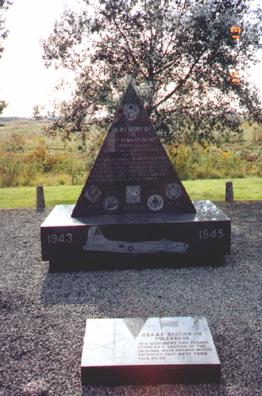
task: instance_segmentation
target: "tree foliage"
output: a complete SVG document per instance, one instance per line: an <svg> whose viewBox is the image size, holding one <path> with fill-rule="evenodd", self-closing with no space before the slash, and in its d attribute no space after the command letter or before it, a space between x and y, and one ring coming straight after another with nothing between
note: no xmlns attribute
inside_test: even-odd
<svg viewBox="0 0 262 396"><path fill-rule="evenodd" d="M5 25L5 13L9 5L11 4L9 0L0 0L0 58L4 48L3 45L4 38L5 39L6 39L8 32Z"/></svg>
<svg viewBox="0 0 262 396"><path fill-rule="evenodd" d="M53 32L43 44L45 61L48 66L53 65L72 70L76 73L74 93L71 101L62 103L60 115L53 125L53 129L61 129L66 125L67 133L84 130L90 124L108 125L128 80L132 78L160 135L167 142L173 138L190 142L205 139L216 141L240 131L240 124L243 118L261 123L261 104L257 90L248 80L247 73L250 66L258 61L257 57L258 51L261 47L262 11L260 7L252 9L253 2L248 0L104 0L94 2L87 0L81 0L81 7L77 10L67 9L60 20L56 22ZM238 25L241 29L241 36L239 42L232 38L229 28ZM240 85L233 85L229 74L235 69L240 75Z"/></svg>
<svg viewBox="0 0 262 396"><path fill-rule="evenodd" d="M10 1L6 0L0 0L0 59L4 49L3 44L4 39L6 39L8 32L5 26L5 20L4 15L9 5L11 4ZM1 100L0 101L0 114L2 113L4 109L7 105L5 101Z"/></svg>
<svg viewBox="0 0 262 396"><path fill-rule="evenodd" d="M1 100L0 101L0 115L2 113L5 107L7 107L7 103L5 101Z"/></svg>

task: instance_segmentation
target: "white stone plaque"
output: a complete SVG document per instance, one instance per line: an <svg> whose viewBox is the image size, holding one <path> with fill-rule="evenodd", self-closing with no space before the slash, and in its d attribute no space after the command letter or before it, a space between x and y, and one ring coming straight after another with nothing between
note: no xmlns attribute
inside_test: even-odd
<svg viewBox="0 0 262 396"><path fill-rule="evenodd" d="M215 373L214 378L218 378L220 374L220 363L216 350L206 319L202 318L182 317L164 317L159 318L91 319L87 319L81 365L83 374L87 368L87 379L88 377L88 368L103 367L106 373L106 368L116 368L115 374L121 373L121 367L129 367L131 371L132 367L144 367L149 366L161 371L168 366L168 372L178 369L183 371L180 378L187 378L187 370L192 371L191 375L192 381L197 372L199 372L199 379L203 374L203 370L206 366L206 382L213 382L210 373L210 367ZM103 376L103 370L99 375Z"/></svg>

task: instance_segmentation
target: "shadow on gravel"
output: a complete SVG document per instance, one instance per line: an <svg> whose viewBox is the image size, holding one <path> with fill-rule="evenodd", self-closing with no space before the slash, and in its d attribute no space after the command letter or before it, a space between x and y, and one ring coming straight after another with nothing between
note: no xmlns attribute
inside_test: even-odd
<svg viewBox="0 0 262 396"><path fill-rule="evenodd" d="M218 266L224 265L225 260L224 256L190 255L184 256L177 254L165 254L131 255L108 253L107 254L101 253L92 254L88 260L81 257L74 257L74 259L69 259L65 256L55 261L49 261L49 273L62 272L98 271L103 270L129 270L136 269L134 270L152 269L156 268L160 269L167 268L172 268Z"/></svg>
<svg viewBox="0 0 262 396"><path fill-rule="evenodd" d="M216 268L225 265L225 257L219 257L214 258L203 257L193 258L185 260L179 260L174 264L174 257L159 258L153 257L142 260L131 260L125 257L125 261L121 260L108 262L104 258L103 264L94 262L88 265L86 269L86 263L81 263L76 264L59 262L49 264L49 272L45 276L42 283L41 300L42 304L90 304L90 298L98 296L103 290L103 295L107 295L104 290L108 289L108 297L112 297L115 287L122 289L123 285L116 284L112 283L112 279L116 278L126 280L125 292L128 292L129 284L129 280L135 273L139 280L139 275L143 276L142 272L149 269L152 271L173 269L174 271L185 268L197 268L212 267Z"/></svg>

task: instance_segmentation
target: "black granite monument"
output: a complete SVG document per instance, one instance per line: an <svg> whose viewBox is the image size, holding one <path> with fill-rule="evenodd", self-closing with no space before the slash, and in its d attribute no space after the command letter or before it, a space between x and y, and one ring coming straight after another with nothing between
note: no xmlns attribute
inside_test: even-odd
<svg viewBox="0 0 262 396"><path fill-rule="evenodd" d="M221 366L206 319L202 318L182 317L161 317L163 318L87 319L81 365L82 384L104 384L108 385L131 384L140 384L183 383L187 384L206 383L220 383Z"/></svg>
<svg viewBox="0 0 262 396"><path fill-rule="evenodd" d="M179 261L195 260L195 264L201 263L196 259L203 257L210 258L210 265L216 259L230 253L230 219L215 205L209 201L191 201L161 143L134 87L130 84L125 93L94 165L81 193L76 205L57 205L41 225L42 259L50 262L50 270L62 271L75 268L80 261L84 270L103 261L105 267L111 267L114 260L142 263L144 258L155 258L159 255L164 256L175 266Z"/></svg>

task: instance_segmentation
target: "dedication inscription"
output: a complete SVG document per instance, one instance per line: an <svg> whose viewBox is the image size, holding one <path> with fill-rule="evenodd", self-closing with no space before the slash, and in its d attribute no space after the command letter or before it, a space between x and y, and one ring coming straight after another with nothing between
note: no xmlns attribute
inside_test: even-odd
<svg viewBox="0 0 262 396"><path fill-rule="evenodd" d="M145 110L132 84L130 84L121 102L98 156L72 214L76 218L99 214L106 214L113 213L117 214L136 213L195 213L196 211L164 149Z"/></svg>
<svg viewBox="0 0 262 396"><path fill-rule="evenodd" d="M111 383L126 382L134 383L147 382L183 382L187 383L204 382L219 382L220 374L220 363L207 322L205 318L177 317L165 317L161 318L88 319L86 323L86 332L84 342L81 367L83 383L107 382Z"/></svg>

